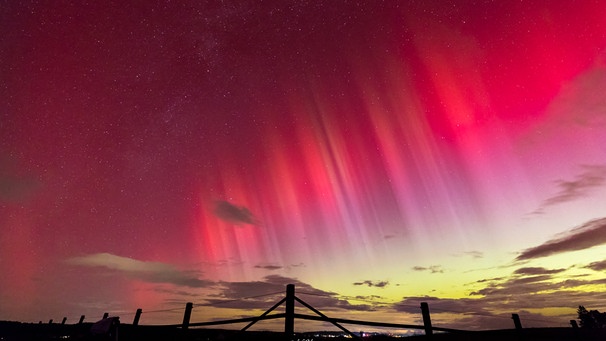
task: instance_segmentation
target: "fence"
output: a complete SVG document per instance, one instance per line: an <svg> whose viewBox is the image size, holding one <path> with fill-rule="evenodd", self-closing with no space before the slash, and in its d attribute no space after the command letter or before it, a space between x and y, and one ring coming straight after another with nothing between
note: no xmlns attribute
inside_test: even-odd
<svg viewBox="0 0 606 341"><path fill-rule="evenodd" d="M422 317L423 325L378 322L328 317L295 295L295 287L292 283L286 286L286 293L285 297L259 316L216 321L200 322L190 322L193 307L193 303L187 302L183 316L182 324L166 325L163 327L172 327L186 330L191 327L197 327L214 326L247 323L240 331L245 331L259 321L275 319L284 319L284 335L289 338L295 335L294 324L295 319L318 321L330 323L353 338L359 338L359 335L352 332L343 326L344 324L349 325L358 325L376 327L382 327L400 329L406 329L423 330L425 335L429 336L433 335L434 331L453 333L474 333L470 331L433 326L429 309L429 305L425 302L421 302L420 308ZM295 313L295 306L296 302L301 304L316 315ZM512 314L513 323L515 330L522 331L522 325L518 314ZM134 326L138 326L143 309L137 309L132 324ZM274 312L281 305L285 306L284 312L280 313ZM576 321L571 320L572 327L577 328ZM81 315L79 324L83 323L85 316ZM103 320L107 319L110 314L104 313ZM65 324L67 318L63 318L62 324ZM53 324L52 319L48 324Z"/></svg>

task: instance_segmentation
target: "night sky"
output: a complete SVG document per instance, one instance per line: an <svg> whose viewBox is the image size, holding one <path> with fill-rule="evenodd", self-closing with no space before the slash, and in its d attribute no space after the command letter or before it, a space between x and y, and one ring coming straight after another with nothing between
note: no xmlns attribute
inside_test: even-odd
<svg viewBox="0 0 606 341"><path fill-rule="evenodd" d="M2 1L0 7L0 319L32 322L67 319L74 324L82 314L91 322L108 312L129 323L137 308L143 308L142 324L180 323L186 301L195 303L192 322L261 314L283 296L286 283L295 283L299 297L330 316L419 324L421 300L429 303L435 325L463 329L512 328L511 313L519 313L524 327L567 326L579 306L606 311L606 2L602 1L159 1ZM269 321L257 328L274 328Z"/></svg>

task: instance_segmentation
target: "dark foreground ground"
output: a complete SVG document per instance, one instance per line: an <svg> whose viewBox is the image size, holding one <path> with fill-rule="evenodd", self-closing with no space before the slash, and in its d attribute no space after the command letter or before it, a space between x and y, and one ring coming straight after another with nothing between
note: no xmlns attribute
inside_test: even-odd
<svg viewBox="0 0 606 341"><path fill-rule="evenodd" d="M0 322L0 341L47 341L51 340L98 341L118 340L123 341L247 341L261 340L266 341L316 341L346 339L342 336L322 337L312 333L298 334L286 339L282 333L272 332L258 332L252 331L242 332L230 330L206 329L197 329L183 330L172 327L142 326L134 326L126 324L119 325L116 339L110 335L91 335L91 323L85 323L77 325L43 324L33 324L13 322ZM403 339L411 341L420 340L447 341L478 341L482 340L495 341L558 341L562 340L583 341L606 341L606 329L597 329L591 330L567 328L529 328L519 332L515 330L500 330L473 332L457 334L435 334L430 338L423 336L414 336ZM386 336L364 337L364 340L386 341L402 340L402 338L397 338Z"/></svg>

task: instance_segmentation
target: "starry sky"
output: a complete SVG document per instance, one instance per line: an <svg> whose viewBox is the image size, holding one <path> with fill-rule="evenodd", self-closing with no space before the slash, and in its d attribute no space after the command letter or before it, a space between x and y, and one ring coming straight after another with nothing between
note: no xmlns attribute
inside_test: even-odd
<svg viewBox="0 0 606 341"><path fill-rule="evenodd" d="M94 322L107 312L129 323L137 308L144 309L140 324L180 324L186 301L195 303L191 322L259 315L283 297L286 285L296 284L297 296L329 316L413 324L421 323L420 301L429 302L434 326L467 329L512 328L511 313L519 313L524 327L567 326L579 306L606 311L606 3L602 1L229 1L65 1L3 1L0 5L0 303L0 320L31 322L67 319L74 324L81 315ZM257 329L280 329L280 322L262 322Z"/></svg>

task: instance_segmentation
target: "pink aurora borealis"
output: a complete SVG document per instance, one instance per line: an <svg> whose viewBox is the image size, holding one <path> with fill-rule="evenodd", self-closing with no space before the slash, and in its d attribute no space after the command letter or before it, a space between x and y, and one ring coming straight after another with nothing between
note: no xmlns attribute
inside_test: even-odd
<svg viewBox="0 0 606 341"><path fill-rule="evenodd" d="M21 1L2 4L0 11L0 266L0 320L38 321L67 316L72 323L83 313L91 320L108 311L124 317L142 307L142 324L178 323L186 301L206 307L194 311L193 320L256 315L269 307L276 297L253 298L240 305L229 300L281 291L288 282L316 295L308 300L328 315L416 321L421 318L408 308L423 300L438 308L434 318L441 326L473 329L510 326L510 314L518 311L528 326L563 326L573 317L578 304L605 311L606 190L606 4L600 1L456 1L311 1L139 1L90 3ZM478 313L475 319L455 313Z"/></svg>

